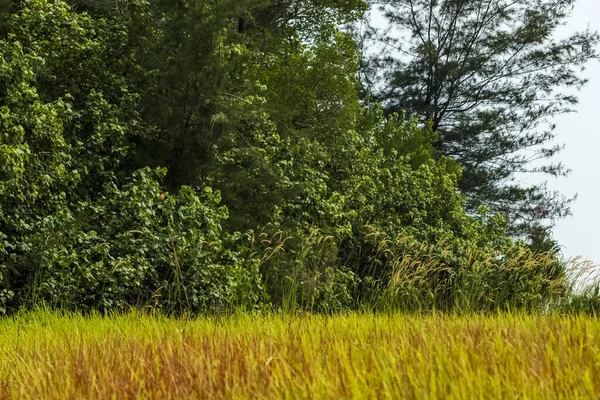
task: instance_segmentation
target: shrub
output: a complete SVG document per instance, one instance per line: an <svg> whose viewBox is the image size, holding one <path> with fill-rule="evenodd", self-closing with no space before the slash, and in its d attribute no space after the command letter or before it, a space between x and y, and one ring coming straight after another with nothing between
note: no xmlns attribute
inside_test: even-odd
<svg viewBox="0 0 600 400"><path fill-rule="evenodd" d="M66 308L122 309L128 306L143 305L160 307L169 312L179 311L200 312L212 311L219 312L235 307L260 308L263 297L257 259L250 257L246 247L247 237L238 233L230 234L222 232L221 223L227 216L227 208L218 205L221 195L207 188L202 197L189 187L183 187L176 196L162 192L158 179L165 174L164 170L153 171L145 169L136 172L131 180L120 189L115 185L107 185L103 194L97 201L80 203L74 210L65 209L60 213L40 219L33 234L24 236L18 247L28 250L12 258L8 268L17 276L11 287L18 295L14 305L41 302Z"/></svg>

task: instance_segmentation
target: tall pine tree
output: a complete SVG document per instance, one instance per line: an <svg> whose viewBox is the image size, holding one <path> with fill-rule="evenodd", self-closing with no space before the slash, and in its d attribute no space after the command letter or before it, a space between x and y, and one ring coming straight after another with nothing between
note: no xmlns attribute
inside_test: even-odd
<svg viewBox="0 0 600 400"><path fill-rule="evenodd" d="M596 49L600 35L588 30L575 33L563 39L556 38L557 28L567 20L576 0L390 0L372 3L387 18L390 30L384 35L376 35L370 38L384 43L389 52L369 64L375 71L364 75L372 78L378 76L379 89L373 95L383 102L388 112L406 111L424 121L430 120L438 134L437 148L441 153L457 159L464 167L460 185L472 210L484 205L507 216L515 233L524 234L567 214L570 201L561 195L547 190L545 185L525 186L515 181L515 174L527 172L540 172L556 176L567 174L562 164L547 161L562 148L550 143L554 136L552 117L572 111L577 102L574 92L587 82L580 73L588 61L599 58Z"/></svg>

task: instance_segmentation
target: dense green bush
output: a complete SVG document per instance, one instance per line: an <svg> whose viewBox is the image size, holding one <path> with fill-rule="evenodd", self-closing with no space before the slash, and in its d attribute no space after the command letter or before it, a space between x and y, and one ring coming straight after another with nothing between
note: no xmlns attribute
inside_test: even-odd
<svg viewBox="0 0 600 400"><path fill-rule="evenodd" d="M338 28L364 11L362 2L299 1L299 9L290 9L287 2L224 1L215 3L127 0L114 9L99 1L77 2L75 9L62 1L18 0L0 14L0 308L11 311L41 303L63 308L113 310L131 306L159 308L167 312L220 312L233 309L281 308L333 312L364 307L414 310L485 311L510 308L542 310L565 292L564 267L544 241L529 244L509 238L501 216L468 215L457 187L462 167L434 150L435 132L402 115L384 116L380 107L359 100L359 55L354 40Z"/></svg>
<svg viewBox="0 0 600 400"><path fill-rule="evenodd" d="M163 308L169 312L186 310L195 312L227 310L236 307L259 307L263 300L260 278L258 274L258 260L251 257L244 245L247 241L239 233L231 235L222 232L221 223L227 216L227 208L218 205L221 196L207 188L202 199L190 188L184 186L176 196L163 193L157 179L164 171L153 172L147 169L135 173L133 179L121 188L108 184L102 196L94 202L81 203L75 210L64 210L58 214L40 219L33 234L23 237L20 247L28 250L8 263L15 285L22 279L21 293L15 300L19 302L42 302L66 308L122 309L127 306L144 305Z"/></svg>
<svg viewBox="0 0 600 400"><path fill-rule="evenodd" d="M268 291L274 303L287 308L291 305L303 309L329 312L356 309L420 311L438 311L462 313L507 310L525 310L533 312L545 312L565 309L562 305L572 291L572 282L567 275L564 264L551 253L533 252L524 242L505 239L500 242L483 244L479 241L457 237L437 242L429 242L404 233L393 238L371 226L366 228L362 242L354 244L353 250L361 257L348 257L343 240L313 230L300 244L292 238L285 239L281 233L271 238L263 236L262 251L269 255L263 262L262 270ZM483 232L489 228L478 226Z"/></svg>

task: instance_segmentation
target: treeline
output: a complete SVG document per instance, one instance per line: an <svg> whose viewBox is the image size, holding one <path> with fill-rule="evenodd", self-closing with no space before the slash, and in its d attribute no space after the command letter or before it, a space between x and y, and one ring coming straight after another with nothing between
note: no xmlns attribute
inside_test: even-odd
<svg viewBox="0 0 600 400"><path fill-rule="evenodd" d="M443 112L454 119L442 122L416 99L400 102L371 86L379 73L372 69L388 58L387 70L401 67L387 56L373 58L358 45L376 36L355 29L370 9L362 0L185 0L0 0L0 307L4 313L41 304L70 309L121 310L131 306L194 313L287 308L329 312L365 308L392 308L408 310L487 311L510 308L539 311L573 302L565 265L543 223L560 212L530 213L520 205L537 200L549 206L544 210L563 210L537 189L503 186L523 165L514 160L502 164L503 172L492 168L503 156L530 145L499 134L508 121L515 124L518 113L506 120L493 113L493 103L481 103L491 111L460 114L447 104ZM590 34L578 60L563 60L573 65L594 57L595 35ZM476 4L503 2L465 0L441 5L452 10L464 3L470 16ZM544 35L536 35L531 24L527 44L537 46ZM470 54L465 55L466 74L476 76ZM505 153L490 145L492 136L507 146ZM552 61L576 50L555 50ZM546 85L564 85L569 71L562 77ZM408 82L417 91L419 80L398 80L394 82ZM514 105L531 109L534 99ZM524 134L542 144L542 140L532 132ZM538 69L545 61L528 60ZM517 213L505 205L515 201ZM484 185L473 185L476 175ZM418 44L414 49L431 54ZM410 64L411 72L423 66ZM591 307L579 298L580 307Z"/></svg>

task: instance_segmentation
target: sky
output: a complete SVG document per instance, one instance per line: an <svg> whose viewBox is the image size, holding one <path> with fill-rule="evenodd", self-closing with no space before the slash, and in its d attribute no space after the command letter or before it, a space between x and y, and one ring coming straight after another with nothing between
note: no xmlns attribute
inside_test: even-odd
<svg viewBox="0 0 600 400"><path fill-rule="evenodd" d="M573 215L557 222L553 235L563 247L563 254L568 258L579 256L600 265L600 137L599 133L600 101L600 62L596 61L589 63L583 73L590 81L578 94L579 103L576 107L576 113L555 117L556 129L556 142L565 144L566 148L554 158L562 162L573 171L567 178L552 178L547 182L550 189L557 190L569 196L577 193L578 197L571 207ZM559 34L570 33L589 27L593 30L600 30L600 0L577 0L572 14L566 26L562 27Z"/></svg>
<svg viewBox="0 0 600 400"><path fill-rule="evenodd" d="M565 149L551 160L563 163L571 172L569 176L557 178L548 176L542 178L547 181L549 190L556 190L569 197L578 195L571 207L573 215L558 221L554 229L554 237L562 247L564 257L569 260L580 256L582 260L588 260L597 265L600 265L600 133L596 127L600 122L600 61L592 61L586 67L583 76L589 79L588 84L576 94L579 100L575 113L557 116L553 121L557 126L555 131L556 137L554 143L565 145ZM576 0L574 9L567 21L555 34L559 38L587 28L600 31L600 0ZM525 183L540 183L540 176L529 176L519 177L519 181ZM385 26L384 18L376 14L372 15L375 26Z"/></svg>

